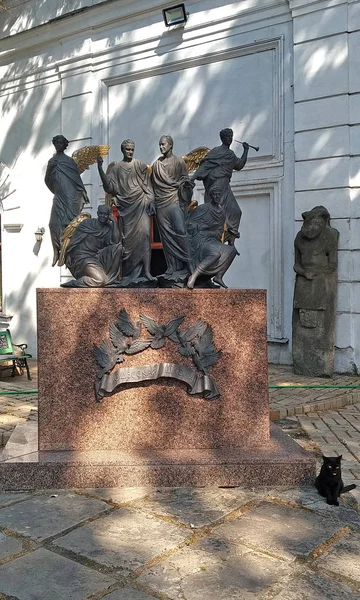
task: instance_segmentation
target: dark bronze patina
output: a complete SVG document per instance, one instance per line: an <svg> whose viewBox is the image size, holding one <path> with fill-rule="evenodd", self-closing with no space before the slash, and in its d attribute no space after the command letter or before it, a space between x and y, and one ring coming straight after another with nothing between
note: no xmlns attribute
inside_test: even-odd
<svg viewBox="0 0 360 600"><path fill-rule="evenodd" d="M209 193L211 187L216 183L221 190L222 198L221 203L225 211L225 217L227 229L226 234L226 240L233 245L235 239L239 237L239 226L242 213L230 186L230 181L234 170L239 171L245 166L248 154L249 146L246 142L242 142L244 149L241 157L237 157L230 147L233 140L233 129L227 128L220 131L221 145L212 149L201 162L200 166L191 177L191 180L202 180L205 188L205 203L211 201Z"/></svg>
<svg viewBox="0 0 360 600"><path fill-rule="evenodd" d="M133 323L126 310L122 309L118 316L118 320L109 327L109 339L105 339L99 346L94 345L94 358L101 368L96 374L98 380L95 384L96 400L100 402L105 394L113 394L124 384L158 379L162 377L170 377L187 383L189 395L200 394L208 400L220 396L215 384L208 374L208 369L217 363L221 356L221 351L216 351L213 341L213 333L210 325L200 320L184 331L178 330L185 317L181 316L170 320L165 324L159 324L149 316L141 314L139 322ZM197 373L188 367L171 363L161 363L136 367L122 367L111 374L115 366L125 361L125 355L137 354L149 348L160 349L165 345L166 338L179 345L178 351L182 356L191 357L194 364L198 371L202 371L203 375ZM152 338L140 339L142 322Z"/></svg>

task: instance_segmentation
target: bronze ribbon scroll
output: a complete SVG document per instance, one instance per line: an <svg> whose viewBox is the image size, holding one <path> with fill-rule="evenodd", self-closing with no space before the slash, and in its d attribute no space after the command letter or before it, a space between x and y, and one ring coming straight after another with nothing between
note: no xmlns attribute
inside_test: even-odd
<svg viewBox="0 0 360 600"><path fill-rule="evenodd" d="M146 365L139 367L124 367L120 368L112 374L103 376L101 381L95 384L97 400L100 401L104 397L105 393L110 394L115 393L120 386L126 383L137 383L143 381L155 380L163 377L176 379L185 382L188 386L188 393L192 395L196 394L200 394L207 399L212 399L218 397L219 393L215 384L208 375L199 375L187 366L171 363L160 363L158 364Z"/></svg>

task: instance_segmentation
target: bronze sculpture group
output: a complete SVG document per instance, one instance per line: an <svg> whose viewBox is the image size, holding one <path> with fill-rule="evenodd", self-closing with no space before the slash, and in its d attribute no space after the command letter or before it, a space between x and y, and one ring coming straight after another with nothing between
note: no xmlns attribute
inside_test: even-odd
<svg viewBox="0 0 360 600"><path fill-rule="evenodd" d="M89 146L68 157L64 152L69 143L64 136L58 135L52 138L56 153L48 163L44 181L54 196L49 226L54 251L53 264L66 265L75 279L61 285L67 287L161 287L226 287L223 277L238 253L234 244L239 235L241 212L230 185L233 171L245 167L250 145L244 142L242 156L238 157L230 148L233 138L232 129L220 131L221 145L211 149L201 147L181 158L174 156L172 136L163 135L159 142L161 156L150 166L134 157L135 143L127 138L121 145L123 160L110 164L105 174L102 165L109 146ZM338 232L330 226L330 215L325 207L318 206L302 214L304 223L295 240L295 269L296 275L293 310L292 349L295 373L316 376L331 376L333 372L336 305ZM96 160L104 190L116 207L119 225L114 218L109 206L99 205L97 219L81 211L89 200L80 173ZM156 219L167 267L165 273L155 278L151 273L151 217ZM205 189L204 204L191 203L193 188L196 180L202 181Z"/></svg>
<svg viewBox="0 0 360 600"><path fill-rule="evenodd" d="M53 265L65 264L75 278L61 285L68 287L180 287L186 286L190 289L199 284L215 287L226 287L223 277L237 254L234 243L239 234L241 211L230 187L230 181L233 171L242 169L246 163L249 145L243 142L244 150L240 159L230 148L233 138L233 131L227 128L220 132L221 145L211 150L201 148L194 151L192 160L187 157L179 158L173 154L173 138L167 135L161 137L159 143L161 155L151 167L134 157L135 144L131 139L124 140L121 145L123 158L104 173L102 156L97 156L98 170L105 191L113 200L118 212L119 228L107 206L99 206L97 220L81 212L84 206L89 200L75 160L63 153L69 143L64 136L55 136L52 141L57 152L48 164L45 179L46 184L54 194L53 206L49 223L54 252ZM165 273L156 278L151 273L151 216L156 219L167 267ZM192 196L195 180L202 180L205 188L205 204L193 209Z"/></svg>

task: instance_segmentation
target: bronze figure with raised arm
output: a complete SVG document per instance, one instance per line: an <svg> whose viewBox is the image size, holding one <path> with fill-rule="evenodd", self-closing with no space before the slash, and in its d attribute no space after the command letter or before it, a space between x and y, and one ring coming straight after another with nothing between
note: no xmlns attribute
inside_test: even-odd
<svg viewBox="0 0 360 600"><path fill-rule="evenodd" d="M205 202L211 202L209 192L210 188L216 183L217 187L221 190L222 197L221 204L225 211L226 230L225 240L233 246L235 239L239 237L239 227L241 216L241 210L231 189L230 182L234 170L240 171L246 164L249 148L249 144L242 142L244 150L242 156L238 157L229 147L233 141L233 129L227 128L220 131L221 145L213 148L202 160L199 167L193 174L190 179L193 181L198 180L202 180L205 188Z"/></svg>

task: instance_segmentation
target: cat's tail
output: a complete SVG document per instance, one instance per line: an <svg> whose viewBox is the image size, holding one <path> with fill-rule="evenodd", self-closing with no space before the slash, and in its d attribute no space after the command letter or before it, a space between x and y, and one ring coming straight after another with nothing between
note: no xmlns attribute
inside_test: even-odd
<svg viewBox="0 0 360 600"><path fill-rule="evenodd" d="M352 485L344 486L340 493L342 494L352 490L356 488L357 487L356 484L350 484Z"/></svg>

